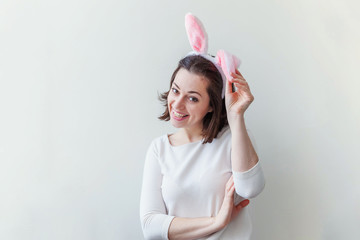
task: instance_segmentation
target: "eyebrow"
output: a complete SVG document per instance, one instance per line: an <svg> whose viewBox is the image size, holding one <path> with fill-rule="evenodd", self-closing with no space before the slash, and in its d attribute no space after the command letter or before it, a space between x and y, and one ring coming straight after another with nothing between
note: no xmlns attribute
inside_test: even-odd
<svg viewBox="0 0 360 240"><path fill-rule="evenodd" d="M202 97L200 93L195 91L188 91L188 93L194 93L200 95ZM179 86L174 82L173 83L177 88L181 90Z"/></svg>

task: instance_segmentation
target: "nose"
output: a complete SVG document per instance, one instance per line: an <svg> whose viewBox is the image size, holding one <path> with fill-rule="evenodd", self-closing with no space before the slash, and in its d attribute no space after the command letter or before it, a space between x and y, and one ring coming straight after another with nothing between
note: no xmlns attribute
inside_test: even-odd
<svg viewBox="0 0 360 240"><path fill-rule="evenodd" d="M174 106L172 107L178 110L182 110L183 109L185 104L184 103L184 98L179 96L180 97L175 98L172 105Z"/></svg>

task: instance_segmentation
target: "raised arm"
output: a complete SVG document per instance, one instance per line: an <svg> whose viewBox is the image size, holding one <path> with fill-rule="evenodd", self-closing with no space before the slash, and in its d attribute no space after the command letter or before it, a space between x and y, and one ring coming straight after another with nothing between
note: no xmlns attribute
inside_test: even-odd
<svg viewBox="0 0 360 240"><path fill-rule="evenodd" d="M265 184L264 177L260 166L257 153L256 153L246 129L244 115L245 111L254 99L254 98L250 91L249 85L237 69L235 73L231 73L232 79L228 80L226 86L226 94L225 98L229 125L231 130L232 138L232 142L231 159L235 185L237 194L245 198L252 198L259 194L262 190ZM232 92L232 83L236 86L236 91Z"/></svg>

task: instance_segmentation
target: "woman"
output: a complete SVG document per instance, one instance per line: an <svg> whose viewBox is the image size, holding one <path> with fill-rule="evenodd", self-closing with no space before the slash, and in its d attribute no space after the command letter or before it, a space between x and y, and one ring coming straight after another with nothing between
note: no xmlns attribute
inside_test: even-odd
<svg viewBox="0 0 360 240"><path fill-rule="evenodd" d="M237 69L225 82L222 71L207 55L191 53L181 60L171 79L169 91L161 95L161 99L165 104L166 109L160 119L169 121L180 130L173 134L166 134L153 140L147 152L146 156L140 206L140 216L145 239L249 239L251 232L251 223L246 207L249 202L248 198L254 197L260 193L264 186L264 179L257 155L253 147L245 126L244 113L254 99L246 81ZM236 87L234 92L232 86Z"/></svg>

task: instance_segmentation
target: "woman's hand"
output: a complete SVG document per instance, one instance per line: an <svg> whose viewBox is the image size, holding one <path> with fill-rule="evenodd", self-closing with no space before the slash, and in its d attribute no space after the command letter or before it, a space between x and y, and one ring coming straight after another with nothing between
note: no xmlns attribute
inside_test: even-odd
<svg viewBox="0 0 360 240"><path fill-rule="evenodd" d="M254 98L250 90L249 86L247 82L238 70L236 68L236 73L231 73L232 79L227 79L226 89L225 96L225 102L228 118L236 118L240 116L243 117L244 113L251 103L253 102ZM233 82L237 90L234 92L232 92L232 84Z"/></svg>
<svg viewBox="0 0 360 240"><path fill-rule="evenodd" d="M219 230L223 228L234 218L238 215L242 208L246 207L249 203L249 200L247 199L244 200L237 205L235 207L234 202L234 198L235 188L233 180L233 176L231 176L226 185L224 199L221 207L219 211L217 216L215 218L215 224L218 229Z"/></svg>

